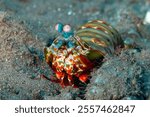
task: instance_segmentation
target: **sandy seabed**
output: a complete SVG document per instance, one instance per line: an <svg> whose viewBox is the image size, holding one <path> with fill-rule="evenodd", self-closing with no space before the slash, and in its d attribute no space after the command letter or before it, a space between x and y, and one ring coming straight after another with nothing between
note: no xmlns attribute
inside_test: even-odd
<svg viewBox="0 0 150 117"><path fill-rule="evenodd" d="M122 99L137 99L146 100L150 99L150 27L150 23L143 24L146 13L150 10L150 0L115 0L111 1L107 0L43 0L0 0L0 99L11 100L27 99L31 100L35 99L39 100L46 99L61 99L65 100L76 99L76 100L83 99ZM70 24L75 29L86 22L94 19L98 19L105 20L116 28L120 33L125 43L135 46L133 48L123 49L119 55L115 55L111 57L107 56L105 58L105 62L98 68L94 69L91 75L90 83L83 88L74 88L70 87L62 88L57 84L40 78L41 73L49 76L53 76L53 72L45 62L43 56L43 48L56 37L57 33L54 29L54 25L59 22L66 24Z"/></svg>

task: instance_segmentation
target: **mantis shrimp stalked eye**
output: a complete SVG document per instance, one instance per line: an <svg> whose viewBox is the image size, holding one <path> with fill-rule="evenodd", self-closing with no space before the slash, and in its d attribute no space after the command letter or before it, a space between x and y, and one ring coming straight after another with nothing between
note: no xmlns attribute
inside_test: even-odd
<svg viewBox="0 0 150 117"><path fill-rule="evenodd" d="M117 30L105 22L100 20L95 20L87 23L82 26L76 31L73 32L70 25L64 25L60 23L55 26L55 30L59 32L60 34L53 42L49 47L44 48L45 59L46 61L56 74L57 82L59 82L62 87L69 86L77 86L79 82L81 82L85 83L88 81L89 77L90 70L96 66L97 65L97 61L101 62L101 61L106 54L112 54L118 46L123 47L124 45L123 40L122 40L120 35Z"/></svg>

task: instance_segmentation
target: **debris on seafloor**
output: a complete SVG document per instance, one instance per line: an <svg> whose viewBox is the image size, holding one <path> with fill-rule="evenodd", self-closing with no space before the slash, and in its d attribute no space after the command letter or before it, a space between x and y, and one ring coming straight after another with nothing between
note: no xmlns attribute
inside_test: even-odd
<svg viewBox="0 0 150 117"><path fill-rule="evenodd" d="M150 24L150 11L147 11L147 12L144 19L143 23L146 24Z"/></svg>

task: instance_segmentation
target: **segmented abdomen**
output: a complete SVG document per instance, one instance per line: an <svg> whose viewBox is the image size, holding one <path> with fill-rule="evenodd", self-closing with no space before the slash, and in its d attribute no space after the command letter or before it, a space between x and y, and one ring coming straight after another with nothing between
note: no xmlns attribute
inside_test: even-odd
<svg viewBox="0 0 150 117"><path fill-rule="evenodd" d="M105 22L100 20L95 20L91 21L85 24L79 28L75 34L79 38L81 42L84 46L92 49L95 50L99 51L103 56L107 53L109 54L113 53L115 49L116 49L118 45L119 46L123 47L124 46L123 41L120 35L117 30Z"/></svg>

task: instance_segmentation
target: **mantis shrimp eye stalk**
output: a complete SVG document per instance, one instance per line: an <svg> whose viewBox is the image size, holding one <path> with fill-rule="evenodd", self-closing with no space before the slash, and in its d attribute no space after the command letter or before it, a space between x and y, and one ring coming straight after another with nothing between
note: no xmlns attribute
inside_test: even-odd
<svg viewBox="0 0 150 117"><path fill-rule="evenodd" d="M63 24L59 23L55 25L55 30L59 32L60 34L63 30Z"/></svg>
<svg viewBox="0 0 150 117"><path fill-rule="evenodd" d="M64 26L63 24L59 23L55 25L55 29L59 34L60 32L61 37L62 35L64 39L66 39L73 35L73 32L70 25L68 25L68 24Z"/></svg>
<svg viewBox="0 0 150 117"><path fill-rule="evenodd" d="M73 87L79 86L80 83L86 83L89 79L91 69L93 69L96 65L97 67L97 63L102 63L102 60L106 54L113 54L116 48L120 47L124 47L124 44L122 39L120 35L117 30L105 22L101 20L94 20L87 23L82 26L75 32L73 32L71 26L67 24L68 25L64 25L60 23L56 24L55 29L56 31L60 33L60 34L53 42L50 46L44 49L45 59L46 61L55 73L56 75L57 81L62 87L69 86L75 86Z"/></svg>
<svg viewBox="0 0 150 117"><path fill-rule="evenodd" d="M63 27L63 31L66 32L71 32L71 26L70 25L66 25Z"/></svg>

